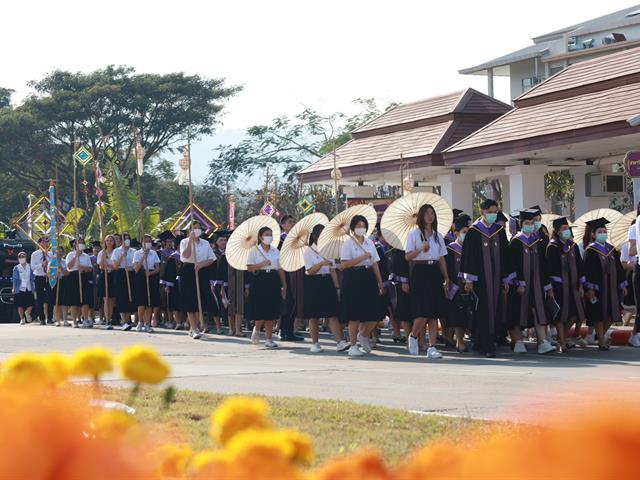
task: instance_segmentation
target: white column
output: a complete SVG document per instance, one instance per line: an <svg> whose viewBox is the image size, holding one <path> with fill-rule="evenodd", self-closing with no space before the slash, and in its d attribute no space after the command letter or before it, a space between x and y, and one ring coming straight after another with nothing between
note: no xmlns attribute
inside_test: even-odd
<svg viewBox="0 0 640 480"><path fill-rule="evenodd" d="M502 189L502 193L501 204L502 210L507 216L511 213L510 190L510 183L508 175L502 175L498 177L500 181Z"/></svg>
<svg viewBox="0 0 640 480"><path fill-rule="evenodd" d="M510 211L522 210L530 207L534 205L540 205L543 211L548 211L548 207L544 194L544 175L547 171L546 166L532 165L522 165L505 168L505 173L509 179L509 205Z"/></svg>
<svg viewBox="0 0 640 480"><path fill-rule="evenodd" d="M592 173L599 172L599 168L594 166L583 166L581 167L572 167L570 171L574 179L574 205L576 218L591 210L599 208L608 208L610 199L609 197L586 197L586 177L587 173Z"/></svg>
<svg viewBox="0 0 640 480"><path fill-rule="evenodd" d="M494 97L494 79L493 68L488 68L487 70L488 90L488 96L493 97Z"/></svg>
<svg viewBox="0 0 640 480"><path fill-rule="evenodd" d="M457 208L462 210L467 214L472 215L473 197L472 183L475 179L475 175L469 174L458 174L453 173L445 175L441 175L437 177L437 181L441 188L441 196L447 200L452 208Z"/></svg>

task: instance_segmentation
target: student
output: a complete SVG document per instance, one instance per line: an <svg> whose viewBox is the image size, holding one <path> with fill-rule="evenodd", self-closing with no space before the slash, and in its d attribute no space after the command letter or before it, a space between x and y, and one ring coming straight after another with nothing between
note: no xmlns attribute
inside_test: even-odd
<svg viewBox="0 0 640 480"><path fill-rule="evenodd" d="M462 299L464 292L464 281L461 269L462 263L462 256L464 241L472 219L467 215L459 215L454 223L454 229L455 241L449 243L447 247L448 251L446 258L448 277L451 283L448 294L448 304L447 315L445 323L446 328L454 331L455 336L456 348L459 353L467 353L468 351L464 341L464 336L466 332L471 326L472 319L468 307L464 303Z"/></svg>
<svg viewBox="0 0 640 480"><path fill-rule="evenodd" d="M445 242L447 245L452 242L456 241L455 228L455 224L456 220L460 215L464 213L463 210L457 209L458 208L453 208L452 213L453 211L453 219L450 228L444 238Z"/></svg>
<svg viewBox="0 0 640 480"><path fill-rule="evenodd" d="M194 339L198 339L202 337L201 325L204 320L200 318L199 309L198 289L196 285L196 274L200 287L201 295L209 291L209 278L204 277L207 272L205 269L214 263L216 259L208 241L201 238L203 232L201 223L195 220L191 225L191 230L189 236L180 241L180 260L182 264L180 269L179 280L183 309L186 313L190 327L189 335ZM204 300L201 296L200 303Z"/></svg>
<svg viewBox="0 0 640 480"><path fill-rule="evenodd" d="M442 235L437 231L437 216L433 206L426 204L420 207L417 218L417 227L408 236L405 249L407 259L412 267L410 279L411 299L411 306L413 321L412 332L408 340L408 348L410 353L414 355L419 354L419 338L428 323L429 343L427 351L428 358L433 359L442 358L442 354L436 349L438 320L443 312L444 303L449 281L445 258L447 251Z"/></svg>
<svg viewBox="0 0 640 480"><path fill-rule="evenodd" d="M226 273L227 267L225 252L227 243L230 233L226 231L218 231L215 236L215 241L213 247L213 252L217 259L212 268L210 284L211 284L211 292L214 298L217 308L217 314L214 318L214 322L216 326L216 334L222 334L222 318L228 306L228 299L224 298L221 294L224 281L218 278L223 269ZM220 268L219 264L224 256L225 262L224 267ZM231 330L231 323L229 327Z"/></svg>
<svg viewBox="0 0 640 480"><path fill-rule="evenodd" d="M555 320L561 354L565 353L567 349L575 346L575 342L568 338L571 326L575 324L577 332L585 320L583 284L585 280L584 275L583 261L578 248L572 238L572 233L566 218L561 216L553 221L553 228L552 237L546 250L546 258L547 272L552 283L554 297L560 308Z"/></svg>
<svg viewBox="0 0 640 480"><path fill-rule="evenodd" d="M31 323L31 311L34 304L35 277L30 265L27 262L27 254L21 251L18 255L18 264L14 266L12 273L12 292L14 296L14 303L17 307L20 320L20 325L25 325L25 323Z"/></svg>
<svg viewBox="0 0 640 480"><path fill-rule="evenodd" d="M638 253L638 247L640 247L637 243L638 233L638 229L640 229L640 223L637 218L640 217L640 203L638 203L636 211L636 219L631 226L628 233L629 245L629 255L634 261L635 266L633 276L633 287L636 309L640 313L640 256ZM640 347L640 322L638 319L639 314L636 314L636 319L634 323L634 327L633 332L628 341L629 345L636 347Z"/></svg>
<svg viewBox="0 0 640 480"><path fill-rule="evenodd" d="M59 246L56 253L58 267L57 268L57 282L51 290L51 302L53 306L54 324L56 327L65 326L69 326L67 319L67 307L65 301L65 289L68 273L66 266L66 260L63 247ZM50 259L47 269L47 276L50 273L51 261Z"/></svg>
<svg viewBox="0 0 640 480"><path fill-rule="evenodd" d="M114 254L116 242L113 235L106 235L104 242L105 248L98 253L96 261L100 271L98 278L98 297L103 299L103 308L106 325L108 330L112 330L113 328L111 320L116 298L116 273L114 261Z"/></svg>
<svg viewBox="0 0 640 480"><path fill-rule="evenodd" d="M370 353L371 347L369 336L382 318L381 296L385 293L378 265L379 257L373 241L365 236L369 227L367 220L363 215L355 215L350 222L350 237L341 248L340 266L344 272L341 296L342 317L348 322L350 346L348 353L349 357L358 357L365 354L357 346L358 341L365 353Z"/></svg>
<svg viewBox="0 0 640 480"><path fill-rule="evenodd" d="M592 242L586 247L584 260L586 311L587 323L595 328L599 350L609 350L605 337L605 333L613 322L618 322L621 318L620 300L627 294L627 284L622 266L620 262L620 254L613 246L607 242L608 236L606 225L610 222L604 218L600 218L586 222L591 230Z"/></svg>
<svg viewBox="0 0 640 480"><path fill-rule="evenodd" d="M478 306L474 319L474 332L477 337L479 352L490 358L495 357L495 330L498 318L501 291L509 292L509 283L513 277L509 264L509 248L505 228L495 223L498 215L498 205L496 201L491 199L485 199L480 206L482 217L474 222L465 236L465 240L462 259L462 270L465 281L465 288L467 292L474 291L478 298Z"/></svg>
<svg viewBox="0 0 640 480"><path fill-rule="evenodd" d="M116 307L121 316L122 326L122 330L129 331L133 326L131 315L136 310L133 302L134 296L134 256L135 250L132 248L130 235L125 232L122 236L122 244L114 250L113 257L114 268L116 269L115 283L116 295Z"/></svg>
<svg viewBox="0 0 640 480"><path fill-rule="evenodd" d="M144 331L148 333L154 333L151 324L153 309L160 305L159 279L160 269L160 260L156 252L152 247L152 237L146 233L143 237L142 248L134 253L135 287L134 303L137 308L138 323L137 328L138 332Z"/></svg>
<svg viewBox="0 0 640 480"><path fill-rule="evenodd" d="M229 321L229 330L228 334L238 337L246 337L242 326L245 313L245 306L249 291L249 284L247 280L245 283L245 272L242 270L237 270L227 263L226 252L217 264L217 278L220 285L220 294L222 298L222 302L227 305L227 313Z"/></svg>
<svg viewBox="0 0 640 480"><path fill-rule="evenodd" d="M250 318L256 322L251 337L252 344L258 345L260 341L260 331L264 324L266 336L265 347L269 349L278 348L272 338L274 322L279 318L283 301L287 298L287 285L284 271L280 267L278 249L272 246L273 242L273 231L267 227L262 227L258 233L258 244L250 250L247 261L247 271L253 274L249 296L249 306Z"/></svg>
<svg viewBox="0 0 640 480"><path fill-rule="evenodd" d="M163 242L164 246L160 254L161 262L160 285L164 290L167 316L166 317L166 327L178 330L183 328L184 317L181 305L181 299L178 281L178 273L180 269L179 261L180 257L179 252L175 250L175 243L177 239L173 233L169 231L165 231L158 236Z"/></svg>
<svg viewBox="0 0 640 480"><path fill-rule="evenodd" d="M508 323L511 339L514 346L514 353L526 353L526 348L521 333L523 328L535 328L537 338L539 354L546 354L557 350L547 341L547 330L548 320L546 310L546 296L553 298L553 292L546 270L545 253L543 249L544 241L536 231L534 220L537 214L535 210L525 210L520 212L521 231L512 238L509 247L511 265L515 272L515 289L510 292L508 303L509 310Z"/></svg>
<svg viewBox="0 0 640 480"><path fill-rule="evenodd" d="M392 283L390 277L389 267L393 249L385 239L382 233L381 225L378 223L375 228L375 237L374 244L379 257L378 266L383 284L384 294L381 298L382 318L387 317L391 326L397 325L392 307L391 296ZM376 343L378 339L379 327L374 329L370 340ZM393 329L397 328L394 326Z"/></svg>
<svg viewBox="0 0 640 480"><path fill-rule="evenodd" d="M303 341L304 338L295 333L295 325L297 317L302 314L302 309L300 304L302 299L300 293L304 275L304 268L294 272L286 272L285 275L287 283L287 297L283 303L283 310L279 322L280 336L283 341ZM281 249L288 234L295 224L294 218L290 215L283 215L280 221L281 233L277 250Z"/></svg>
<svg viewBox="0 0 640 480"><path fill-rule="evenodd" d="M391 287L394 294L392 302L393 312L393 340L395 344L406 345L408 335L410 335L412 318L411 317L410 287L409 284L409 265L406 259L404 250L392 249L389 268L392 287Z"/></svg>
<svg viewBox="0 0 640 480"><path fill-rule="evenodd" d="M316 225L311 232L307 246L304 251L305 273L303 290L304 294L304 304L303 318L308 319L312 345L310 349L311 353L321 353L322 349L319 342L319 318L328 319L329 325L337 344L335 349L339 352L347 350L350 346L343 338L343 329L338 320L338 306L340 290L334 262L323 257L318 253L317 244L320 233L324 230L324 225Z"/></svg>
<svg viewBox="0 0 640 480"><path fill-rule="evenodd" d="M85 248L85 244L83 239L71 240L71 246L73 250L67 254L66 261L67 270L69 273L65 290L66 299L65 304L71 308L72 324L76 327L80 325L84 328L93 328L93 321L89 317L89 305L93 298L93 286L91 282L93 271L89 255L84 252Z"/></svg>
<svg viewBox="0 0 640 480"><path fill-rule="evenodd" d="M33 271L35 278L35 288L36 310L39 317L41 325L45 325L49 323L50 293L50 287L46 271L48 264L52 257L48 250L49 239L43 236L38 239L38 250L32 253L30 261L30 265Z"/></svg>

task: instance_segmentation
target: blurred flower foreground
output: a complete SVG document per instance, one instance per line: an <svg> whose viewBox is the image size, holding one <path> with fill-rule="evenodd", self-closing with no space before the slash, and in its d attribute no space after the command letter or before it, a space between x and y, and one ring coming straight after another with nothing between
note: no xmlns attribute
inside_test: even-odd
<svg viewBox="0 0 640 480"><path fill-rule="evenodd" d="M89 347L69 356L58 353L39 354L21 353L0 364L0 479L226 479L382 480L439 479L536 479L547 478L572 479L637 478L637 454L640 450L640 398L638 390L625 396L629 401L613 401L603 392L599 410L582 410L574 405L538 412L546 417L552 412L557 419L550 427L487 428L462 439L438 439L413 452L397 465L390 467L374 448L336 457L311 470L314 458L313 441L307 435L294 431L276 429L269 417L269 406L263 399L248 397L228 397L211 416L211 449L198 452L158 428L162 411L158 413L158 424L137 422L133 410L124 405L100 400L100 376L117 368L124 379L132 381L131 401L142 384L161 384L170 374L170 367L153 348L141 345L127 348L117 356L102 347ZM163 396L166 402L172 401L169 388ZM75 381L83 377L90 379L89 385Z"/></svg>

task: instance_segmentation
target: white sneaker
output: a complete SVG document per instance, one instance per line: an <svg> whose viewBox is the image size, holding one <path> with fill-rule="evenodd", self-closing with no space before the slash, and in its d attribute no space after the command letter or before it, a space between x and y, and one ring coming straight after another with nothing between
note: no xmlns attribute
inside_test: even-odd
<svg viewBox="0 0 640 480"><path fill-rule="evenodd" d="M345 340L341 340L337 343L336 347L336 351L341 352L348 350L350 348L350 344L346 341Z"/></svg>
<svg viewBox="0 0 640 480"><path fill-rule="evenodd" d="M25 312L25 316L26 316L27 323L31 323L32 321L31 314L29 312Z"/></svg>
<svg viewBox="0 0 640 480"><path fill-rule="evenodd" d="M545 340L538 347L538 354L545 354L550 353L556 351L556 348L550 344L550 343Z"/></svg>
<svg viewBox="0 0 640 480"><path fill-rule="evenodd" d="M588 345L587 341L584 338L580 337L579 338L575 340L575 344L581 348L586 348Z"/></svg>
<svg viewBox="0 0 640 480"><path fill-rule="evenodd" d="M629 345L633 346L634 347L640 347L640 332L630 336L628 341Z"/></svg>
<svg viewBox="0 0 640 480"><path fill-rule="evenodd" d="M369 339L363 336L362 334L358 333L357 336L357 341L366 353L370 353L372 349L371 346Z"/></svg>
<svg viewBox="0 0 640 480"><path fill-rule="evenodd" d="M608 345L612 344L611 343L611 338L613 331L613 329L610 329L606 331L604 336L605 338L605 343Z"/></svg>
<svg viewBox="0 0 640 480"><path fill-rule="evenodd" d="M320 344L318 343L313 343L310 348L310 352L313 353L321 353L323 350Z"/></svg>
<svg viewBox="0 0 640 480"><path fill-rule="evenodd" d="M136 326L136 330L137 332L141 332L143 331L143 327L144 327L142 323L142 322L139 321Z"/></svg>
<svg viewBox="0 0 640 480"><path fill-rule="evenodd" d="M25 319L21 319L20 321L20 325L25 325L26 323Z"/></svg>
<svg viewBox="0 0 640 480"><path fill-rule="evenodd" d="M409 335L408 340L408 349L410 354L414 355L418 355L419 353L419 343L417 338L416 338L411 335Z"/></svg>
<svg viewBox="0 0 640 480"><path fill-rule="evenodd" d="M271 339L267 339L264 344L265 348L270 349L274 349L278 347L278 345Z"/></svg>
<svg viewBox="0 0 640 480"><path fill-rule="evenodd" d="M527 350L525 345L523 341L521 340L519 341L517 341L514 346L514 353L518 354L522 354L527 353Z"/></svg>
<svg viewBox="0 0 640 480"><path fill-rule="evenodd" d="M81 325L81 328L93 328L93 323L88 319L84 320L83 321Z"/></svg>
<svg viewBox="0 0 640 480"><path fill-rule="evenodd" d="M202 336L202 334L199 329L194 329L191 335L193 339L200 339Z"/></svg>
<svg viewBox="0 0 640 480"><path fill-rule="evenodd" d="M550 335L548 335L545 340L547 342L554 346L557 346L558 344L558 342Z"/></svg>
<svg viewBox="0 0 640 480"><path fill-rule="evenodd" d="M128 331L132 329L133 327L133 325L131 323L127 322L126 321L122 327L123 332L124 331Z"/></svg>
<svg viewBox="0 0 640 480"><path fill-rule="evenodd" d="M63 325L65 327L69 327L70 325L70 323L66 320L64 320Z"/></svg>
<svg viewBox="0 0 640 480"><path fill-rule="evenodd" d="M443 355L439 352L435 346L433 346L428 348L427 353L427 357L430 359L441 359Z"/></svg>
<svg viewBox="0 0 640 480"><path fill-rule="evenodd" d="M365 353L361 351L356 345L350 347L348 351L348 356L351 358L360 357L365 355Z"/></svg>
<svg viewBox="0 0 640 480"><path fill-rule="evenodd" d="M151 325L145 325L144 330L147 333L154 333L154 330Z"/></svg>
<svg viewBox="0 0 640 480"><path fill-rule="evenodd" d="M597 345L598 343L595 338L595 332L591 333L593 334L588 334L586 338L587 344L590 345Z"/></svg>
<svg viewBox="0 0 640 480"><path fill-rule="evenodd" d="M254 327L251 336L251 341L254 345L258 345L260 342L260 335L256 328L257 327Z"/></svg>

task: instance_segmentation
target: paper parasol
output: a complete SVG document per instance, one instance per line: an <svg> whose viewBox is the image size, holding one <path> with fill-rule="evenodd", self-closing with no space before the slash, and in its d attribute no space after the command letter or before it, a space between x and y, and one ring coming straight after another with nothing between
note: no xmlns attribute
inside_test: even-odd
<svg viewBox="0 0 640 480"><path fill-rule="evenodd" d="M288 272L292 272L304 267L304 252L308 242L310 234L314 227L319 224L326 225L329 221L326 215L322 213L313 213L306 216L296 223L287 236L283 244L280 254L280 263L283 269Z"/></svg>
<svg viewBox="0 0 640 480"><path fill-rule="evenodd" d="M619 249L628 239L628 232L631 225L637 217L635 210L623 215L623 216L612 225L608 225L609 241L615 247Z"/></svg>
<svg viewBox="0 0 640 480"><path fill-rule="evenodd" d="M546 213L541 215L541 220L542 224L546 227L549 233L550 235L553 229L553 221L558 218L560 218L560 215L550 213ZM568 219L569 225L572 222Z"/></svg>
<svg viewBox="0 0 640 480"><path fill-rule="evenodd" d="M572 227L573 235L576 243L581 243L585 230L587 221L594 220L603 217L607 219L610 223L609 227L616 222L622 217L621 213L615 210L606 208L599 209L595 209L588 212L579 217L574 223Z"/></svg>
<svg viewBox="0 0 640 480"><path fill-rule="evenodd" d="M351 233L349 229L352 218L356 215L362 215L367 219L368 225L367 236L371 233L375 227L377 220L377 214L375 210L372 206L363 204L353 206L343 211L334 217L326 226L319 237L318 246L321 255L328 259L335 259L340 258L342 246L346 240L350 238Z"/></svg>
<svg viewBox="0 0 640 480"><path fill-rule="evenodd" d="M229 264L234 268L238 270L247 270L247 261L250 250L257 246L258 238L258 232L263 226L272 229L274 241L278 240L280 236L280 228L276 220L268 216L263 215L259 215L250 218L245 221L235 229L228 241L226 249L226 257Z"/></svg>
<svg viewBox="0 0 640 480"><path fill-rule="evenodd" d="M449 230L453 221L453 213L451 207L445 199L435 193L415 192L408 195L403 196L392 203L385 211L382 217L381 226L383 236L388 243L397 249L404 250L409 233L416 228L417 215L420 208L423 204L428 204L432 205L437 215L438 231L444 236Z"/></svg>

